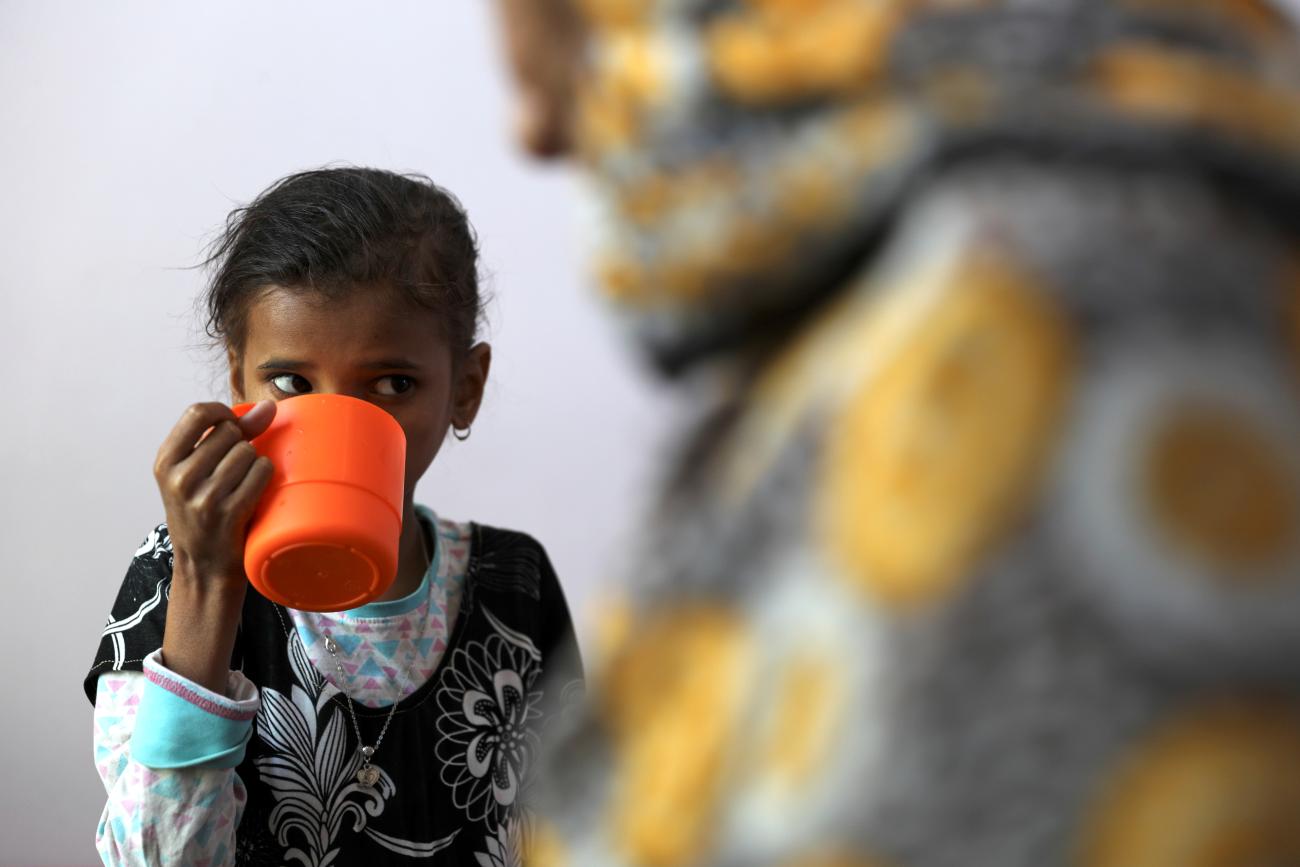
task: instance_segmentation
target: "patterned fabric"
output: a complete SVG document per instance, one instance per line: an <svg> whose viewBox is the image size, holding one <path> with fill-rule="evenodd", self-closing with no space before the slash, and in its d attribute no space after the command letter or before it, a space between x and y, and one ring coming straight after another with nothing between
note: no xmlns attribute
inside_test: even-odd
<svg viewBox="0 0 1300 867"><path fill-rule="evenodd" d="M223 693L214 692L167 669L161 662L162 653L160 648L145 657L143 673L135 675L145 682L137 689L129 689L129 705L117 705L122 714L135 714L135 725L130 731L132 760L154 769L191 767L234 768L242 761L259 704L256 686L237 672L230 672ZM107 701L110 709L119 690L101 691L96 696L97 710Z"/></svg>
<svg viewBox="0 0 1300 867"><path fill-rule="evenodd" d="M404 698L428 680L444 655L450 631L447 624L455 623L468 564L471 526L439 519L427 512L437 532L437 546L426 592L413 594L419 599L414 608L388 613L392 603L382 603L347 612L290 612L295 628L313 666L335 687L342 688L357 702L371 708L390 706L397 691ZM349 679L339 684L336 664L325 649L322 637L332 638L338 645L341 665Z"/></svg>
<svg viewBox="0 0 1300 867"><path fill-rule="evenodd" d="M231 863L234 852L234 829L238 826L247 800L246 788L236 772L226 768L153 769L131 759L131 742L145 679L138 671L107 672L97 679L98 693L95 704L95 756L97 769L109 797L96 832L96 846L106 865L139 865L182 864L209 867Z"/></svg>
<svg viewBox="0 0 1300 867"><path fill-rule="evenodd" d="M109 796L96 837L103 858L107 864L157 863L153 855L164 853L170 863L221 864L234 852L234 835L247 796L237 774L172 772L172 768L233 768L242 762L259 704L257 687L239 672L231 673L225 696L219 696L165 669L156 650L145 657L143 672L125 670L100 677L95 701L97 766ZM365 618L367 633L350 642L346 614L287 611L300 636L316 636L322 627L340 626L339 645L352 647L353 668L390 661L393 647L400 643L403 657L410 650L422 651L419 663L394 673L381 689L358 688L354 678L348 689L356 701L373 707L390 705L397 695L406 696L428 680L446 648L447 622L454 622L467 572L470 525L440 519L425 507L415 507L436 545L429 571L420 587L405 600L368 606L353 613L376 614ZM148 537L136 556L171 557L166 527L160 527ZM318 671L334 673L333 661L323 652L309 655ZM383 617L396 606L402 610Z"/></svg>
<svg viewBox="0 0 1300 867"><path fill-rule="evenodd" d="M652 357L670 371L788 325L790 317L840 291L929 178L954 163L994 151L1123 163L1180 164L1255 185L1279 207L1297 194L1300 127L1292 35L1285 16L1264 0L578 0L594 33L579 112L578 143L603 205L597 275L602 288Z"/></svg>
<svg viewBox="0 0 1300 867"><path fill-rule="evenodd" d="M234 666L260 690L261 702L245 759L234 772L202 768L166 771L147 768L127 756L134 693L143 680L114 672L140 670L134 663L160 647L171 563L165 527L160 527L134 559L85 686L100 690L97 760L111 799L100 834L101 852L108 863L158 863L159 852L185 863L252 864L404 863L441 853L453 863L471 863L509 843L516 854L524 842L526 794L540 737L563 693L580 685L580 668L566 605L544 552L533 540L520 534L478 526L438 525L450 551L463 544L466 551L439 561L449 570L465 564L464 590L452 611L453 631L430 676L400 702L374 760L381 777L373 788L354 779L361 760L343 694L312 665L301 639L307 623L251 592L245 605ZM400 623L411 633L432 633L401 616L361 619L375 653L382 656L385 641L401 641ZM357 706L356 712L366 742L373 744L390 708ZM341 640L342 617L331 626Z"/></svg>
<svg viewBox="0 0 1300 867"><path fill-rule="evenodd" d="M643 343L668 368L714 363L712 405L683 446L632 572L627 601L609 606L592 698L549 763L545 838L556 862L572 865L877 865L881 867L1192 867L1300 861L1300 263L1296 43L1280 12L1252 0L582 0L596 33L584 128L585 157L609 204L604 285Z"/></svg>

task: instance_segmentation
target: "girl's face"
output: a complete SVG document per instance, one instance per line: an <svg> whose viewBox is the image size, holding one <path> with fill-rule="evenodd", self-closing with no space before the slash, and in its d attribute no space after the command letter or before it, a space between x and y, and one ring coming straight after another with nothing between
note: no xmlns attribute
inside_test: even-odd
<svg viewBox="0 0 1300 867"><path fill-rule="evenodd" d="M490 347L478 343L459 365L454 365L450 347L442 336L437 314L388 291L354 292L335 300L316 293L271 287L250 303L243 354L229 353L232 394L237 402L279 399L310 393L342 394L367 401L389 412L402 426L407 441L405 499L409 508L415 486L434 459L451 426L469 428L478 410L490 363Z"/></svg>

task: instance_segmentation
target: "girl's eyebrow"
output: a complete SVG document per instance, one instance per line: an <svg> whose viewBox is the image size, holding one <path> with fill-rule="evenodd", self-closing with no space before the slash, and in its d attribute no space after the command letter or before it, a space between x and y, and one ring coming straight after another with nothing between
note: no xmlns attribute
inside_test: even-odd
<svg viewBox="0 0 1300 867"><path fill-rule="evenodd" d="M258 365L257 370L267 370L274 369L295 371L311 366L304 362L293 360L277 358L272 358Z"/></svg>
<svg viewBox="0 0 1300 867"><path fill-rule="evenodd" d="M421 369L421 365L414 361L400 357L375 359L367 362L362 366L368 369L380 369L417 370Z"/></svg>
<svg viewBox="0 0 1300 867"><path fill-rule="evenodd" d="M365 369L404 370L419 370L423 367L415 361L400 357L374 359L366 362L360 366ZM271 358L257 366L257 370L276 370L297 371L312 367L310 363L296 360L280 358Z"/></svg>

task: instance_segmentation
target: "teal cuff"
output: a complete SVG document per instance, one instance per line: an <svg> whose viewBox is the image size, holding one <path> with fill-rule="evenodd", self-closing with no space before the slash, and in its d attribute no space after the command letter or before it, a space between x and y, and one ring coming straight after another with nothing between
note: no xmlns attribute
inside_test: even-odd
<svg viewBox="0 0 1300 867"><path fill-rule="evenodd" d="M178 768L205 768L228 769L237 767L243 760L258 705L255 689L250 689L254 697L239 701L216 694L163 668L154 653L145 662L146 680L137 711L130 748L132 758L144 766L157 769Z"/></svg>

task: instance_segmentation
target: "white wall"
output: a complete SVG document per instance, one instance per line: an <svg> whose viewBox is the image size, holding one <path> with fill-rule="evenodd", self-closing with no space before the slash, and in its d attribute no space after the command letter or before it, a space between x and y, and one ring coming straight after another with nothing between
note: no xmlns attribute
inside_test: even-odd
<svg viewBox="0 0 1300 867"><path fill-rule="evenodd" d="M581 286L582 253L575 234L570 178L523 163L508 144L505 90L485 0L363 4L326 1L177 3L154 0L70 3L0 0L0 365L8 416L0 427L0 540L6 608L0 658L0 864L96 864L91 841L102 798L90 751L90 709L79 688L104 618L132 550L161 514L149 469L156 446L186 403L222 395L220 371L203 350L192 306L202 275L181 268L195 262L202 241L231 208L287 172L336 160L426 172L461 195L478 229L498 300L492 312L497 363L487 405L468 444L451 444L422 484L421 498L445 513L530 530L548 546L580 616L594 589L616 572L618 543L639 507L645 476L672 407L667 396L640 379L617 336Z"/></svg>
<svg viewBox="0 0 1300 867"><path fill-rule="evenodd" d="M203 277L191 269L203 241L229 210L287 172L338 160L427 173L459 194L478 230L497 301L491 312L496 367L486 406L467 444L450 443L421 486L421 499L449 515L526 529L546 543L578 612L617 567L617 544L641 501L642 477L670 406L663 394L643 384L617 333L583 287L573 185L566 173L539 170L516 155L509 140L505 83L485 0L426 2L173 3L153 0L77 4L0 0L0 360L8 415L0 429L0 547L4 555L3 703L0 707L0 864L89 864L102 791L92 766L90 708L79 685L134 546L162 514L149 468L157 446L183 407L196 399L224 398L219 369L205 350L192 304Z"/></svg>

